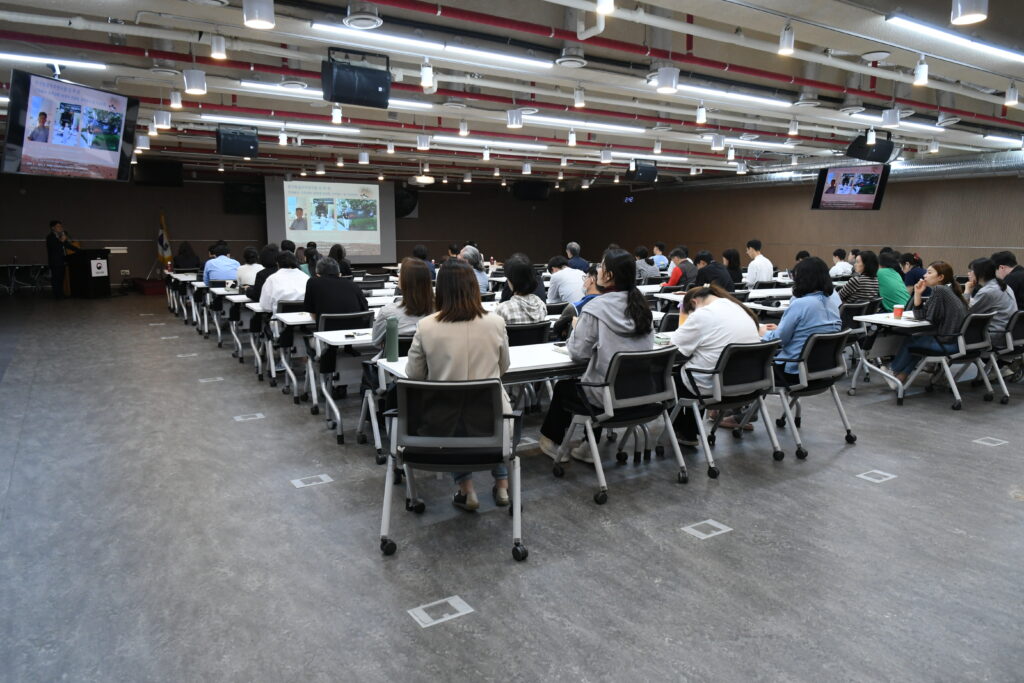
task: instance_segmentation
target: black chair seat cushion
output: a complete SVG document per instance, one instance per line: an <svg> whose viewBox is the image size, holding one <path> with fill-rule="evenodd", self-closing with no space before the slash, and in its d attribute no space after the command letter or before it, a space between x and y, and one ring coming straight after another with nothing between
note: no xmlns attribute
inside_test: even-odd
<svg viewBox="0 0 1024 683"><path fill-rule="evenodd" d="M452 450L441 448L404 447L403 460L410 465L442 465L446 467L464 467L468 470L476 468L488 469L503 462L502 450L498 448L490 449L475 449L471 451Z"/></svg>

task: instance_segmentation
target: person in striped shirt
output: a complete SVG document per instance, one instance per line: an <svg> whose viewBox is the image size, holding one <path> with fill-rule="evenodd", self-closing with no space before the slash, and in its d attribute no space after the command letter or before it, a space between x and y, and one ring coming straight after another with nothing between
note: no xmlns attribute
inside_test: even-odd
<svg viewBox="0 0 1024 683"><path fill-rule="evenodd" d="M871 251L860 251L856 258L854 266L855 275L839 290L838 295L843 303L856 303L868 301L879 297L879 286L877 276L879 265L878 256Z"/></svg>

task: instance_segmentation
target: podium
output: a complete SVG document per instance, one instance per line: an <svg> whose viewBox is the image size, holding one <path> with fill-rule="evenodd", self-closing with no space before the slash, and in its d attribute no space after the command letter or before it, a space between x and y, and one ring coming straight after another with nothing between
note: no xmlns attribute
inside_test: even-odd
<svg viewBox="0 0 1024 683"><path fill-rule="evenodd" d="M109 297L111 293L109 271L109 249L82 249L65 256L68 269L70 293L72 297L81 298L92 298Z"/></svg>

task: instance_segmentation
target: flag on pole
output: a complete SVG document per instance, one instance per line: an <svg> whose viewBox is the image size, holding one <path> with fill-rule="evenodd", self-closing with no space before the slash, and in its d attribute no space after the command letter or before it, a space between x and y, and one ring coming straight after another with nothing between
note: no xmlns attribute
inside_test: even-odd
<svg viewBox="0 0 1024 683"><path fill-rule="evenodd" d="M157 243L158 259L165 264L171 261L172 257L172 252L169 238L167 234L167 229L164 211L160 212L160 227L156 241Z"/></svg>

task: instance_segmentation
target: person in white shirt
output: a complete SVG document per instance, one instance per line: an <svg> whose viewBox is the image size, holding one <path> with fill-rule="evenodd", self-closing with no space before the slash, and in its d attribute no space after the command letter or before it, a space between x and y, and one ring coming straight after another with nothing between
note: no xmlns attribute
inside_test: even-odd
<svg viewBox="0 0 1024 683"><path fill-rule="evenodd" d="M278 271L266 279L261 292L259 302L266 311L275 311L279 302L284 301L303 301L305 296L307 281L310 277L298 269L298 262L294 254L290 252L281 252L277 259Z"/></svg>
<svg viewBox="0 0 1024 683"><path fill-rule="evenodd" d="M264 268L258 261L259 253L255 247L249 246L243 252L243 259L244 263L238 267L236 275L237 285L238 289L254 285L255 283L256 274Z"/></svg>
<svg viewBox="0 0 1024 683"><path fill-rule="evenodd" d="M555 256L548 261L548 270L551 275L546 299L548 303L570 303L582 299L584 295L584 281L586 274L579 270L570 267L567 258L560 256Z"/></svg>
<svg viewBox="0 0 1024 683"><path fill-rule="evenodd" d="M761 253L762 245L761 241L757 239L751 239L746 244L746 252L751 261L744 277L744 281L749 288L753 288L756 283L771 281L774 277L774 270L772 262Z"/></svg>
<svg viewBox="0 0 1024 683"><path fill-rule="evenodd" d="M847 254L844 249L838 248L833 253L833 265L829 272L830 277L836 278L843 277L850 277L853 273L853 266L846 260Z"/></svg>

